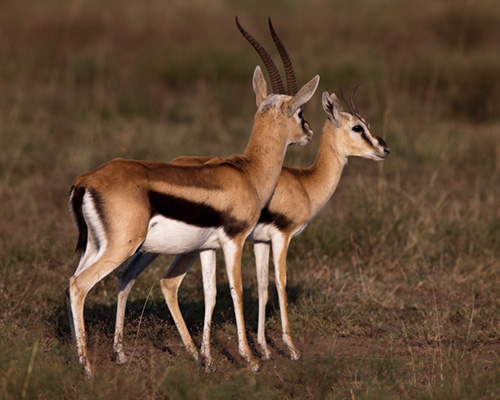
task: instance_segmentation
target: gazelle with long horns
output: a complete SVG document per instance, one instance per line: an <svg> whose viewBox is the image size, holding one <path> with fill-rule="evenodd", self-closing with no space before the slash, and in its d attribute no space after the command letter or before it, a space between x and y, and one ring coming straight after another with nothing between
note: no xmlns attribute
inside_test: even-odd
<svg viewBox="0 0 500 400"><path fill-rule="evenodd" d="M183 254L222 248L224 255L234 305L238 334L239 352L249 363L253 371L259 368L252 356L246 338L242 306L241 255L244 242L257 223L261 210L268 203L278 180L287 146L291 144L305 144L312 138L312 132L302 115L303 105L314 95L320 76L315 77L291 97L280 90L275 77L272 81L273 94L268 95L266 82L260 68L256 67L253 77L253 85L258 109L248 144L243 154L217 159L200 166L182 166L158 162L115 159L75 179L70 194L70 207L79 231L77 250L81 251L81 258L74 275L70 278L67 295L72 334L77 346L80 361L90 376L94 371L88 355L83 313L85 298L93 286L129 259L132 264L142 264L149 254ZM163 279L161 286L168 302L175 281Z"/></svg>
<svg viewBox="0 0 500 400"><path fill-rule="evenodd" d="M389 149L384 141L371 132L369 125L356 109L353 103L354 91L348 102L344 99L349 111L345 113L336 95L323 92L323 107L327 115L327 119L324 125L318 155L313 165L308 168L283 167L276 189L268 205L263 209L258 223L249 238L253 240L257 274L259 301L258 334L257 339L264 357L268 359L270 354L265 337L265 310L268 297L268 263L270 245L273 249L273 260L280 307L283 340L289 350L292 359L298 359L300 355L291 338L287 308L286 285L286 256L291 238L299 234L328 201L335 191L345 165L349 156L357 156L379 161L385 159L389 154ZM179 255L173 262L162 281L172 283L164 293L169 307L173 315L180 316L177 295L178 289L186 273L200 255L201 260L205 300L205 317L201 353L207 365L211 364L210 345L210 325L216 298L215 267L215 252L209 250ZM125 357L122 347L123 328L126 300L136 278L155 258L156 254L144 254L141 263L130 263L119 276L119 287L115 339L115 347L119 360L124 361ZM287 68L287 87L293 91L297 84L291 61L285 48L269 20L269 26L274 41ZM196 354L194 344L184 322L181 317L175 321L183 340L192 354ZM209 164L217 159L209 157L180 157L171 162L180 165ZM239 25L241 31L255 48L255 39ZM258 51L259 55L265 58L267 53Z"/></svg>

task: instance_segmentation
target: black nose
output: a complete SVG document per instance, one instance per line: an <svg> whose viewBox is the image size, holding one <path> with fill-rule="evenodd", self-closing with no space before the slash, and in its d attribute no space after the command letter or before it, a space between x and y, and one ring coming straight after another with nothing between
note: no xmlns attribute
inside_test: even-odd
<svg viewBox="0 0 500 400"><path fill-rule="evenodd" d="M384 146L384 152L387 157L390 153L390 148L386 146L385 148Z"/></svg>
<svg viewBox="0 0 500 400"><path fill-rule="evenodd" d="M378 138L378 141L380 145L384 147L388 150L389 150L387 144L382 138Z"/></svg>

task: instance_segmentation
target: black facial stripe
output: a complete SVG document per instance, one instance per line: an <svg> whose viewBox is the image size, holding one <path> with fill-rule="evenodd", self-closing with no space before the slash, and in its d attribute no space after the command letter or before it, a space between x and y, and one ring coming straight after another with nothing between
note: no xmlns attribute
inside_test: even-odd
<svg viewBox="0 0 500 400"><path fill-rule="evenodd" d="M262 211L259 219L259 223L272 224L282 231L292 226L292 221L285 216L284 214L272 212L266 207Z"/></svg>
<svg viewBox="0 0 500 400"><path fill-rule="evenodd" d="M365 131L364 131L361 133L361 137L372 146L373 146L372 142L370 140L367 135Z"/></svg>
<svg viewBox="0 0 500 400"><path fill-rule="evenodd" d="M386 147L387 147L387 145L385 141L381 138L378 138L378 142L381 146Z"/></svg>
<svg viewBox="0 0 500 400"><path fill-rule="evenodd" d="M199 203L174 196L149 190L148 195L151 208L151 216L160 215L192 225L205 228L214 227L223 227L226 234L231 238L248 229L248 224L244 221L240 221L231 215L226 211L221 211L202 203Z"/></svg>

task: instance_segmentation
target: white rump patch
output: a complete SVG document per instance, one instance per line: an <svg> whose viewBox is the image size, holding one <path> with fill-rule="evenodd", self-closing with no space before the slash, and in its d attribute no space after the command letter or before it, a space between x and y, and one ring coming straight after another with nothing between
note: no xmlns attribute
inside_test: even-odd
<svg viewBox="0 0 500 400"><path fill-rule="evenodd" d="M87 191L84 195L82 205L82 211L88 230L87 244L74 275L77 276L100 258L107 247L107 241L103 222L100 218L93 199Z"/></svg>

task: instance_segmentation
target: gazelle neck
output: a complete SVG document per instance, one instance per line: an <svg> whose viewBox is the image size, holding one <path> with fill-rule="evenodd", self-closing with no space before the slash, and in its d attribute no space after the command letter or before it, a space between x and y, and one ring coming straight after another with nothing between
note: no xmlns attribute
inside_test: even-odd
<svg viewBox="0 0 500 400"><path fill-rule="evenodd" d="M248 160L247 176L254 187L260 202L261 208L265 206L271 197L273 193L281 172L283 162L286 150L288 144L285 135L276 128L277 124L267 124L263 121L256 119L252 133L243 156Z"/></svg>
<svg viewBox="0 0 500 400"><path fill-rule="evenodd" d="M317 156L313 164L309 169L308 179L303 182L309 195L312 215L315 215L327 202L336 190L338 184L344 167L347 163L347 157L341 152L342 144L339 133L329 120L327 120L322 130L322 135Z"/></svg>

